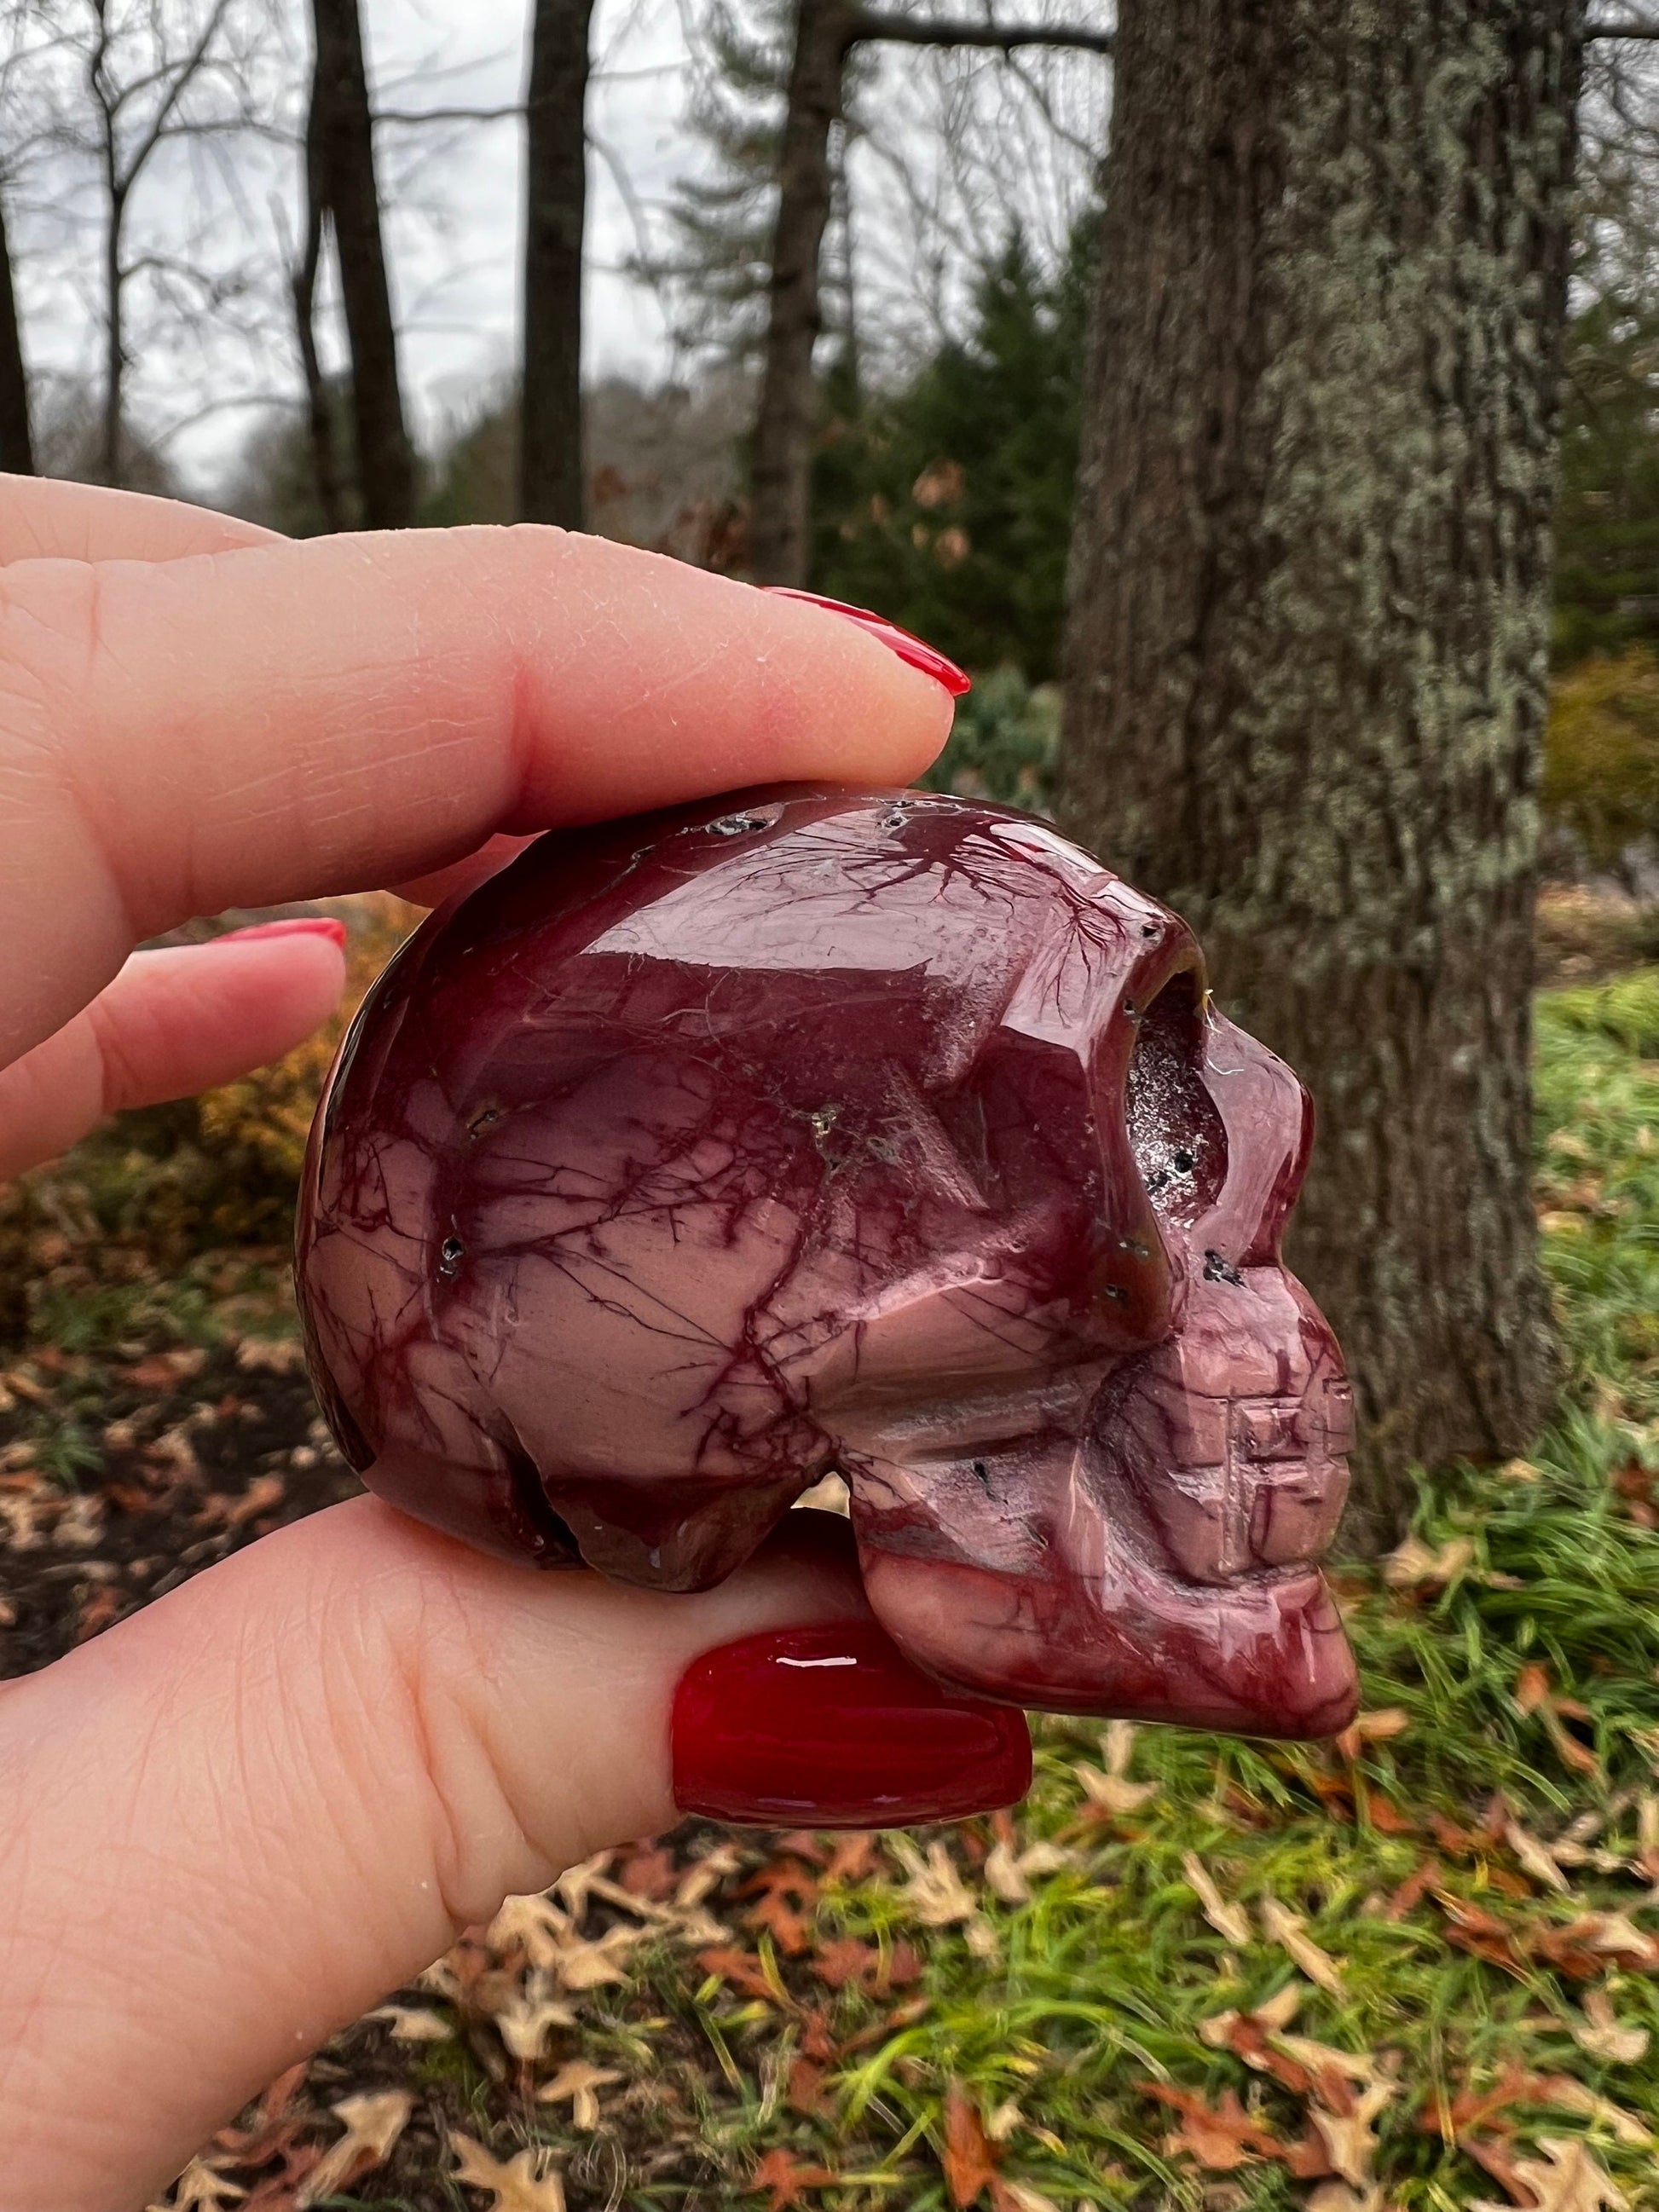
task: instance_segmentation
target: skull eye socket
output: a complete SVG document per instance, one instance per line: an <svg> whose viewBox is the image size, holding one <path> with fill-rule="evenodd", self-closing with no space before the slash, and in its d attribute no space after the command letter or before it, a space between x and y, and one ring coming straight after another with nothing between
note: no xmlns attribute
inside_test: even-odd
<svg viewBox="0 0 1659 2212"><path fill-rule="evenodd" d="M1189 971L1173 977L1139 1018L1136 1045L1127 1073L1126 1111L1132 1152L1153 1206L1163 1218L1182 1225L1193 1222L1216 1204L1226 1172L1226 1140L1219 1115L1201 1079L1205 1018L1199 979Z"/></svg>

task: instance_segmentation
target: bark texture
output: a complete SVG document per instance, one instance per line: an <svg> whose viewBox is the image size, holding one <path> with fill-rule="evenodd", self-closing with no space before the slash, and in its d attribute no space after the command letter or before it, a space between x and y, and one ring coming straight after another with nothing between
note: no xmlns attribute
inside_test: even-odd
<svg viewBox="0 0 1659 2212"><path fill-rule="evenodd" d="M316 340L315 312L317 284L328 210L325 158L325 92L319 78L313 73L305 141L306 228L300 258L292 273L291 288L296 338L307 395L307 434L315 489L325 531L335 533L347 526L332 412Z"/></svg>
<svg viewBox="0 0 1659 2212"><path fill-rule="evenodd" d="M403 406L396 336L384 247L358 0L312 0L316 58L313 99L323 176L333 222L352 371L352 410L362 518L369 528L404 527L414 520L416 469Z"/></svg>
<svg viewBox="0 0 1659 2212"><path fill-rule="evenodd" d="M592 0L536 0L532 23L526 140L526 217L519 508L521 520L580 529L585 519L580 380L583 239L586 192L585 106L589 66L589 30Z"/></svg>
<svg viewBox="0 0 1659 2212"><path fill-rule="evenodd" d="M1538 757L1547 672L1549 537L1581 7L1574 0L1125 0L1119 23L1114 131L1074 556L1061 792L1066 826L1197 927L1225 1011L1290 1059L1315 1092L1322 1133L1291 1238L1291 1258L1336 1325L1354 1371L1363 1434L1349 1534L1365 1548L1394 1538L1411 1505L1413 1466L1520 1450L1550 1407L1555 1364L1528 1192L1529 1025Z"/></svg>
<svg viewBox="0 0 1659 2212"><path fill-rule="evenodd" d="M28 393L3 206L0 204L0 470L16 474L35 474L31 431Z"/></svg>
<svg viewBox="0 0 1659 2212"><path fill-rule="evenodd" d="M818 259L832 203L831 130L842 110L843 73L854 16L843 0L797 0L795 40L779 168L780 197L771 261L769 329L756 429L752 474L750 565L757 582L801 586L806 582L809 550L811 460L816 407L813 352L822 325Z"/></svg>

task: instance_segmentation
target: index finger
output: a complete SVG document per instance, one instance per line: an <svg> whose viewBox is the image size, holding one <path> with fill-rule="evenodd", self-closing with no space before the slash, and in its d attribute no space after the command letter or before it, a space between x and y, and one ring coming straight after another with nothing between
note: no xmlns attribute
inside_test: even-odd
<svg viewBox="0 0 1659 2212"><path fill-rule="evenodd" d="M771 780L906 783L937 751L951 721L945 692L848 622L639 550L538 526L288 541L162 564L26 559L0 571L0 914L13 996L0 1015L0 1060L47 1036L109 980L134 942L198 913L313 896L415 876L471 851L493 832L582 822Z"/></svg>

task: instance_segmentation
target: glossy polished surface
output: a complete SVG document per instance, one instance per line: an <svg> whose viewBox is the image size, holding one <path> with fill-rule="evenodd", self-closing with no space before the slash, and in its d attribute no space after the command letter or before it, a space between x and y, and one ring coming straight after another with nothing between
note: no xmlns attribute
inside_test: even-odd
<svg viewBox="0 0 1659 2212"><path fill-rule="evenodd" d="M1004 1705L951 1695L911 1668L882 1632L866 1622L759 1633L722 1646L696 1661L678 1686L672 1720L673 1794L681 1811L728 1821L781 1826L879 1827L960 1818L1018 1802L1030 1787L1033 1761L1024 1715Z"/></svg>
<svg viewBox="0 0 1659 2212"><path fill-rule="evenodd" d="M1283 1063L1208 1008L1200 953L1184 924L1034 819L955 798L787 787L544 839L493 881L428 920L376 985L343 1049L314 1133L301 1214L298 1273L315 1379L343 1449L387 1498L478 1546L672 1590L708 1587L738 1567L797 1496L833 1467L847 1475L866 1586L877 1617L908 1656L942 1682L1015 1703L1272 1734L1326 1734L1352 1715L1353 1663L1317 1564L1343 1503L1351 1397L1332 1333L1279 1257L1311 1133L1305 1094Z"/></svg>

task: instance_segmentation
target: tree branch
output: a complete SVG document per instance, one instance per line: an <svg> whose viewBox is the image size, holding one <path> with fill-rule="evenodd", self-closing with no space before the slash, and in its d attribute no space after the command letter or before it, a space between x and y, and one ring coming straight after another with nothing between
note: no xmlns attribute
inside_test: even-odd
<svg viewBox="0 0 1659 2212"><path fill-rule="evenodd" d="M1010 52L1017 48L1040 46L1075 48L1109 55L1115 50L1114 32L1080 25L999 25L994 22L908 17L856 6L848 16L848 43L875 40L917 46L977 47ZM1659 29L1647 34L1659 37Z"/></svg>

